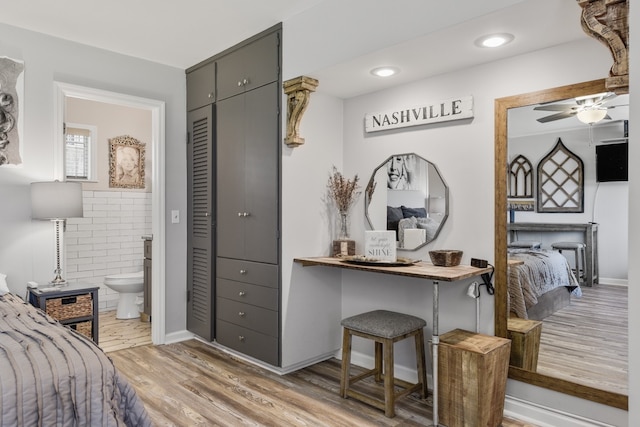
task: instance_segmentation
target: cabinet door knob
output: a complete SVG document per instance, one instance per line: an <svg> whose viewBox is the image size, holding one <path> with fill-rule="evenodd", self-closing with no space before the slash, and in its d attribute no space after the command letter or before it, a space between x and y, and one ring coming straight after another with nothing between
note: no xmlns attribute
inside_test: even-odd
<svg viewBox="0 0 640 427"><path fill-rule="evenodd" d="M238 87L241 87L243 85L242 81L238 81L237 84Z"/></svg>
<svg viewBox="0 0 640 427"><path fill-rule="evenodd" d="M208 95L208 98L212 99L214 96L214 95L211 91Z"/></svg>
<svg viewBox="0 0 640 427"><path fill-rule="evenodd" d="M243 342L245 341L245 337L241 335L238 337L239 341Z"/></svg>
<svg viewBox="0 0 640 427"><path fill-rule="evenodd" d="M240 297L244 297L246 294L246 292L244 291L240 291L239 294Z"/></svg>
<svg viewBox="0 0 640 427"><path fill-rule="evenodd" d="M240 317L245 317L245 312L240 311L238 314Z"/></svg>
<svg viewBox="0 0 640 427"><path fill-rule="evenodd" d="M242 85L246 85L250 82L249 81L246 77L245 79L243 79L242 83L244 84Z"/></svg>
<svg viewBox="0 0 640 427"><path fill-rule="evenodd" d="M207 212L205 212L204 215L205 217L209 217L211 215Z"/></svg>
<svg viewBox="0 0 640 427"><path fill-rule="evenodd" d="M243 213L242 212L238 212L237 216L238 214L238 217L243 217Z"/></svg>
<svg viewBox="0 0 640 427"><path fill-rule="evenodd" d="M245 212L243 213L243 217L247 217L251 215L249 214L251 213Z"/></svg>
<svg viewBox="0 0 640 427"><path fill-rule="evenodd" d="M241 275L243 275L247 274L247 270L243 269L242 269L239 271Z"/></svg>

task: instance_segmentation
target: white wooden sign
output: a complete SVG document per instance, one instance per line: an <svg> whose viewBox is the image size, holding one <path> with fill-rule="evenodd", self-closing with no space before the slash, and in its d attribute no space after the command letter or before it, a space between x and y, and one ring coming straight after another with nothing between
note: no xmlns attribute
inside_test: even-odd
<svg viewBox="0 0 640 427"><path fill-rule="evenodd" d="M382 112L370 113L365 114L365 132L373 132L405 127L422 125L464 119L473 118L473 96L466 96L433 103L425 103L425 105L406 108Z"/></svg>
<svg viewBox="0 0 640 427"><path fill-rule="evenodd" d="M387 261L394 262L397 260L396 255L396 235L395 231L365 231L365 257L381 261Z"/></svg>

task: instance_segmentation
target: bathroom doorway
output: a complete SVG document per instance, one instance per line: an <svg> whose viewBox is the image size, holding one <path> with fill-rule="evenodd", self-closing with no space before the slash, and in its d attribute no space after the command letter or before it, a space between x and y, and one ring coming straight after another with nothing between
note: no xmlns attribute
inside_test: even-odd
<svg viewBox="0 0 640 427"><path fill-rule="evenodd" d="M65 169L65 123L93 126L95 134L94 154L95 174L83 183L85 215L75 223L69 222L73 235L65 242L67 271L75 271L76 281L102 287L99 292L100 320L100 344L107 351L150 343L159 344L164 343L164 272L160 267L164 262L163 244L164 240L164 183L161 178L164 173L164 102L61 83L56 83L56 158L56 179L63 179L69 174ZM153 264L146 270L151 273L151 309L140 319L116 319L116 308L119 298L119 294L103 284L105 276L132 273L144 270L144 241L152 239ZM138 142L139 160L143 161L144 185L115 188L110 185L114 167L112 161L113 141L125 136Z"/></svg>

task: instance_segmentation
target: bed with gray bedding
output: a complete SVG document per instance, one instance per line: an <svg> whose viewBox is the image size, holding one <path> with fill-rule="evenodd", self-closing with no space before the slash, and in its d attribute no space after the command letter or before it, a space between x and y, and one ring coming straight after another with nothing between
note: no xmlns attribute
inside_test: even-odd
<svg viewBox="0 0 640 427"><path fill-rule="evenodd" d="M0 426L150 426L151 422L143 404L127 381L118 373L111 361L93 341L61 324L13 294L0 295Z"/></svg>
<svg viewBox="0 0 640 427"><path fill-rule="evenodd" d="M515 249L509 249L509 259L514 260L521 260L523 264L510 266L508 273L508 296L509 312L518 317L525 319L532 318L538 320L563 306L565 303L558 303L558 299L569 302L569 296L581 297L582 293L578 282L565 257L557 251L545 250ZM531 312L546 313L542 316L537 314L532 317ZM541 308L540 304L547 305Z"/></svg>

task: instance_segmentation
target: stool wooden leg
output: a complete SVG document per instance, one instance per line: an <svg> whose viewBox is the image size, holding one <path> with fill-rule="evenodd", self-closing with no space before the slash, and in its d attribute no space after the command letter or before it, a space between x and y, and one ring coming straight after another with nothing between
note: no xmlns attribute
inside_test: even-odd
<svg viewBox="0 0 640 427"><path fill-rule="evenodd" d="M394 365L393 348L394 344L393 340L385 339L383 344L384 356L384 380L385 412L385 416L391 418L395 416L395 404L394 381Z"/></svg>
<svg viewBox="0 0 640 427"><path fill-rule="evenodd" d="M426 363L424 345L424 333L422 329L417 332L415 336L417 366L418 380L421 384L420 393L422 399L426 399L427 395Z"/></svg>
<svg viewBox="0 0 640 427"><path fill-rule="evenodd" d="M374 376L376 382L380 382L383 380L382 376L383 372L383 368L382 364L383 358L383 345L381 342L375 341L374 364L375 374L375 378Z"/></svg>
<svg viewBox="0 0 640 427"><path fill-rule="evenodd" d="M343 333L342 359L341 370L340 395L344 398L347 398L347 391L349 387L350 375L350 367L351 345L352 339L350 331L346 328L344 328Z"/></svg>

